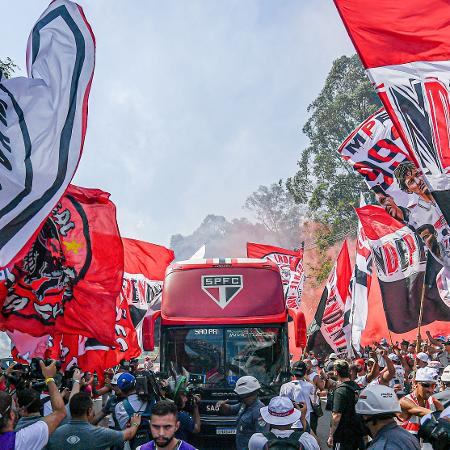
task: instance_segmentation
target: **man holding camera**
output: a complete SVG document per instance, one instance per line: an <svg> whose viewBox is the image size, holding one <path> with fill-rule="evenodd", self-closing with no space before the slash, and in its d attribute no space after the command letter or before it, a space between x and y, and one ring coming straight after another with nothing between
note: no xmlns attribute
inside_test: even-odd
<svg viewBox="0 0 450 450"><path fill-rule="evenodd" d="M138 446L149 441L151 437L149 419L150 421L152 404L146 400L139 397L136 391L136 377L130 373L124 371L117 380L117 385L125 398L116 405L115 410L115 416L121 430L126 429L127 425L131 420L134 414L139 414L143 419L135 437L129 442L129 447L133 450Z"/></svg>
<svg viewBox="0 0 450 450"><path fill-rule="evenodd" d="M41 450L47 443L50 435L54 432L66 415L65 405L61 395L56 385L54 378L57 372L56 366L54 361L47 367L41 360L39 363L44 378L47 385L53 410L52 414L45 417L29 426L18 431L14 431L14 423L16 416L13 406L13 400L11 396L4 392L0 392L0 448L3 450Z"/></svg>

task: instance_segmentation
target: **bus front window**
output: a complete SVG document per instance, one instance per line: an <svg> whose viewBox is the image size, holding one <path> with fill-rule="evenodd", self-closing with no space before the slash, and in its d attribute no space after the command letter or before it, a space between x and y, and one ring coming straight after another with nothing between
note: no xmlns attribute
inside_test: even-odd
<svg viewBox="0 0 450 450"><path fill-rule="evenodd" d="M252 375L262 383L267 385L273 381L282 369L285 356L283 350L280 328L234 328L225 330L226 346L226 357L225 366L227 374L235 378L245 375Z"/></svg>
<svg viewBox="0 0 450 450"><path fill-rule="evenodd" d="M215 384L223 379L223 330L219 328L182 328L168 330L167 339L167 361L172 363L174 368L177 373L188 373L201 375L204 384Z"/></svg>

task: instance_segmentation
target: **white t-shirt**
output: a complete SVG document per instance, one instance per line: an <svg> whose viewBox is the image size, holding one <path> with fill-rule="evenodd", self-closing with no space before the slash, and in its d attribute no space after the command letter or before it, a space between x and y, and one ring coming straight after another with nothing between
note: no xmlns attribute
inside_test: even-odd
<svg viewBox="0 0 450 450"><path fill-rule="evenodd" d="M123 404L123 400L117 404L115 408L115 412L116 418L121 429L124 430L126 425L130 418L127 413ZM130 404L135 412L139 412L141 414L146 411L147 406L147 402L140 400L137 394L132 394L127 397Z"/></svg>
<svg viewBox="0 0 450 450"><path fill-rule="evenodd" d="M315 389L314 385L309 382L305 380L294 380L289 382L282 385L280 389L280 396L285 396L298 403L302 403L306 404L307 408L306 417L307 422L310 423L310 415L312 408L311 402L314 399Z"/></svg>
<svg viewBox="0 0 450 450"><path fill-rule="evenodd" d="M265 446L268 441L266 437L261 433L256 433L251 436L249 443L249 450L264 450ZM305 450L321 450L316 440L309 433L305 432L300 436L299 442ZM295 430L285 430L271 429L271 432L278 437L285 438L289 437Z"/></svg>
<svg viewBox="0 0 450 450"><path fill-rule="evenodd" d="M15 444L15 450L40 450L44 448L47 444L49 436L49 432L47 424L41 420L27 427L20 430L16 433Z"/></svg>

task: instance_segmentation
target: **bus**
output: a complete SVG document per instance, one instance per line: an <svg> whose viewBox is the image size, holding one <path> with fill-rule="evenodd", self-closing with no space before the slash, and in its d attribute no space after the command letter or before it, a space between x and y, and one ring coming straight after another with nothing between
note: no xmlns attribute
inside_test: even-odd
<svg viewBox="0 0 450 450"><path fill-rule="evenodd" d="M257 378L262 386L261 393L262 401L278 394L280 385L285 382L289 369L289 338L297 348L306 345L306 330L305 317L300 310L286 308L283 287L278 267L270 261L262 259L234 258L179 261L168 267L165 277L160 310L147 317L143 325L143 338L144 350L152 351L159 344L160 371L172 375L188 375L191 386L202 395L199 407L202 425L201 432L202 437L236 434L236 416L220 416L216 405L219 400L230 399L230 405L238 401L233 389L238 378L245 375L251 375ZM155 343L155 322L160 321L159 343ZM290 336L288 332L288 320L292 323Z"/></svg>

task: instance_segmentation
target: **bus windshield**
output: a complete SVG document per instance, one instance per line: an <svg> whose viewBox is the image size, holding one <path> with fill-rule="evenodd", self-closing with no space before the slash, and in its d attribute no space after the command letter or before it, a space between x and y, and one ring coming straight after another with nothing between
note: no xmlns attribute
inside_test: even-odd
<svg viewBox="0 0 450 450"><path fill-rule="evenodd" d="M168 328L165 335L165 365L164 371L172 369L178 374L188 373L201 384L209 385L232 386L240 376L247 375L255 376L262 384L270 384L286 366L287 357L283 343L283 329L279 327L273 327L193 328Z"/></svg>

